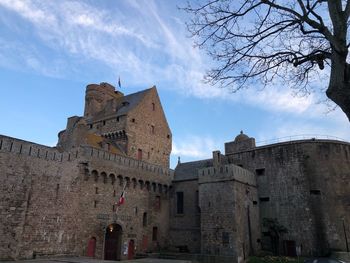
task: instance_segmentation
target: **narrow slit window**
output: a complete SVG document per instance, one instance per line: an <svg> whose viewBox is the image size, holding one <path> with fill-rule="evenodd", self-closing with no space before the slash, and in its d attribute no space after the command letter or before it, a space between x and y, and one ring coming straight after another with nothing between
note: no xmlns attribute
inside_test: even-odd
<svg viewBox="0 0 350 263"><path fill-rule="evenodd" d="M177 192L176 194L177 208L176 206L177 210L177 214L183 214L184 212L184 193L182 192Z"/></svg>
<svg viewBox="0 0 350 263"><path fill-rule="evenodd" d="M266 202L270 201L270 198L268 197L262 197L258 199L261 201L259 202Z"/></svg>
<svg viewBox="0 0 350 263"><path fill-rule="evenodd" d="M313 195L321 195L321 191L319 190L310 190L310 194Z"/></svg>

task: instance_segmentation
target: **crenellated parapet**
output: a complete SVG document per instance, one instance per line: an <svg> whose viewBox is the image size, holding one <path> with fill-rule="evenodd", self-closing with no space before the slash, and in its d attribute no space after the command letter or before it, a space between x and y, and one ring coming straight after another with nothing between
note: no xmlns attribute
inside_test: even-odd
<svg viewBox="0 0 350 263"><path fill-rule="evenodd" d="M232 164L226 164L228 165L223 165L219 167L210 167L199 169L198 174L198 182L201 183L225 181L225 180L234 181L253 186L256 186L256 175L251 172L236 165Z"/></svg>
<svg viewBox="0 0 350 263"><path fill-rule="evenodd" d="M55 147L51 147L38 144L18 139L2 135L0 135L0 152L13 154L25 156L42 159L49 161L62 162L76 160L79 156L79 152L78 150L70 152L61 152L57 149Z"/></svg>
<svg viewBox="0 0 350 263"><path fill-rule="evenodd" d="M171 180L172 178L172 174L170 169L163 167L159 165L151 164L144 161L138 160L128 157L123 156L116 154L111 153L105 150L101 150L101 149L89 146L80 146L80 150L83 156L88 160L100 159L101 160L109 161L114 164L122 166L128 169L138 170L142 172L150 172L162 176Z"/></svg>

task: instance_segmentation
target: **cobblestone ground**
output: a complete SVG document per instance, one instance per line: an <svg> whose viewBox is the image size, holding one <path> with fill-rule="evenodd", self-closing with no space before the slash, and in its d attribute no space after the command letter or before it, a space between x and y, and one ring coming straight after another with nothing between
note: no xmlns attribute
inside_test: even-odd
<svg viewBox="0 0 350 263"><path fill-rule="evenodd" d="M95 259L82 257L72 257L70 258L63 258L41 259L25 260L17 261L1 261L1 263L13 263L17 262L24 263L111 263L116 261L111 261ZM181 260L160 259L148 258L143 258L145 259L129 260L123 261L121 262L134 263L191 263L191 261Z"/></svg>

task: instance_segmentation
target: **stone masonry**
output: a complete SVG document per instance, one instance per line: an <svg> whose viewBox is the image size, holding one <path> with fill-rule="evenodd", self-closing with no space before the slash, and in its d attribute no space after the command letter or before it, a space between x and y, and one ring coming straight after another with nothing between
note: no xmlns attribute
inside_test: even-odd
<svg viewBox="0 0 350 263"><path fill-rule="evenodd" d="M59 132L57 147L50 147L0 135L0 259L16 259L55 255L89 256L101 259L118 260L132 259L139 253L170 251L190 254L205 262L243 262L249 255L258 254L263 250L277 249L277 253L291 256L296 255L296 248L300 246L302 255L325 255L332 251L346 250L345 233L350 238L350 143L336 140L320 140L314 139L293 141L255 147L255 139L241 133L232 141L225 144L225 154L215 150L211 159L178 164L174 172L169 167L169 158L172 146L172 135L155 87L131 94L125 95L107 83L89 84L86 89L84 116L68 117L66 130ZM273 234L264 223L266 219L274 220L286 228L277 241L277 248L273 241ZM117 203L123 193L126 200L121 206Z"/></svg>
<svg viewBox="0 0 350 263"><path fill-rule="evenodd" d="M60 132L57 147L48 147L0 135L0 186L0 213L1 217L0 232L0 259L33 258L44 255L88 255L103 259L123 259L132 258L136 253L156 251L167 245L169 209L169 195L171 188L172 173L169 169L169 155L171 151L171 133L164 115L157 92L156 87L126 96L107 83L87 85L85 113L83 117L74 116L68 119L66 130ZM125 188L126 203L119 207L115 204ZM111 235L114 230L116 235Z"/></svg>
<svg viewBox="0 0 350 263"><path fill-rule="evenodd" d="M241 132L233 141L225 144L225 156L214 150L212 159L186 163L179 163L175 170L173 184L174 192L183 192L184 213L180 215L174 214L170 221L171 240L175 247L186 246L193 253L201 253L208 257L230 255L237 261L261 250L272 250L272 235L263 223L265 219L273 219L286 228L287 232L281 233L278 243L278 253L292 256L296 256L296 247L300 247L303 256L327 255L332 251L346 251L345 232L349 243L350 205L350 143L333 140L318 140L314 139L294 141L256 147L254 138L249 137ZM194 228L187 228L187 222L196 222L198 218L198 211L200 211L201 224ZM179 203L175 194L170 201L173 213ZM194 201L191 197L196 192L199 199ZM194 240L201 240L201 244L197 243ZM180 231L184 235L177 235Z"/></svg>

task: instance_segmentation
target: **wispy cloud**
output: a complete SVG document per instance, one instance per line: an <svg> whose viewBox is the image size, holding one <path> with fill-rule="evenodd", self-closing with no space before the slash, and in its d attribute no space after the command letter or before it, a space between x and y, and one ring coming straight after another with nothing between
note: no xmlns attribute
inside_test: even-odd
<svg viewBox="0 0 350 263"><path fill-rule="evenodd" d="M33 28L31 33L38 40L31 43L16 43L16 52L12 52L12 61L8 59L1 64L21 67L25 65L30 69L49 76L62 76L72 74L79 75L79 67L81 76L85 78L84 69L85 61L100 63L109 69L111 77L115 79L117 74L124 73L129 77L128 82L132 85L160 83L170 83L159 88L170 88L183 95L206 99L216 98L249 105L274 112L285 112L299 115L304 114L319 117L322 113L321 107L313 110L317 101L316 97L312 95L308 97L293 97L288 89L271 87L259 92L254 88L243 90L235 94L230 94L227 90L215 88L203 83L203 75L210 66L211 60L201 51L193 47L192 39L186 37L187 33L183 21L168 10L163 8L162 3L149 0L124 2L112 5L110 9L82 1L70 1L0 0L0 7L9 10L31 24ZM51 61L37 51L41 45L56 53L56 58ZM0 57L6 57L6 53L11 49L11 42L5 43L5 39L0 39L2 47L7 44L7 49L0 50Z"/></svg>

